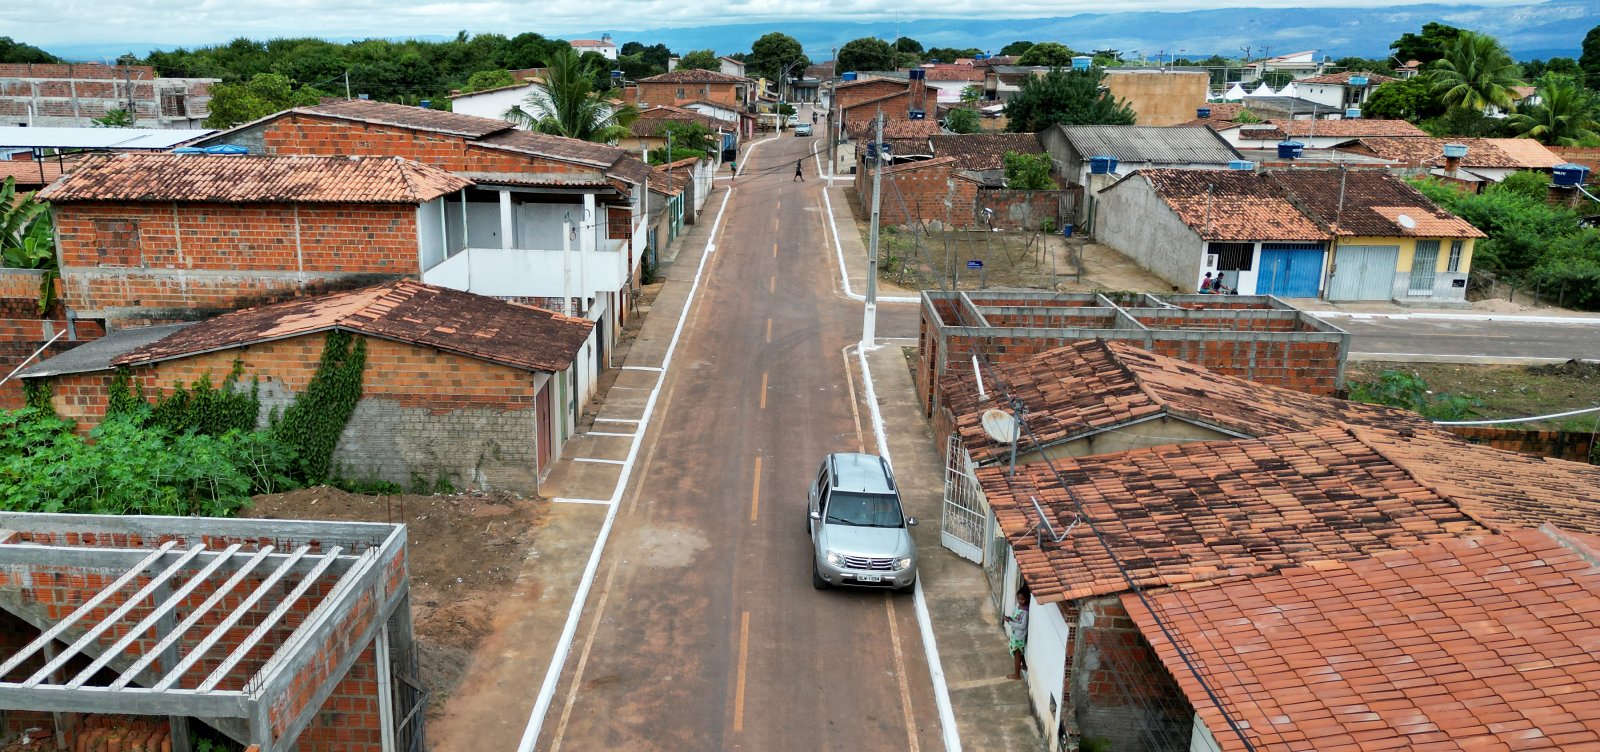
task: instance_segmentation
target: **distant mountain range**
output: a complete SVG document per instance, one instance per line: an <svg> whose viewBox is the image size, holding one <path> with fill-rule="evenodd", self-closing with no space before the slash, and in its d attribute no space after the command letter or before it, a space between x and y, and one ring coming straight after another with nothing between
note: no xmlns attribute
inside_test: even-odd
<svg viewBox="0 0 1600 752"><path fill-rule="evenodd" d="M1215 54L1240 58L1243 46L1250 45L1252 57L1309 50L1335 57L1350 55L1377 57L1388 55L1387 43L1434 20L1495 35L1519 59L1577 56L1583 35L1600 22L1600 0L1549 0L1545 2L1494 6L1429 4L1339 8L1227 8L1203 11L1090 13L1061 17L1022 19L936 19L850 21L793 21L634 30L611 29L564 35L568 38L595 38L608 30L617 42L661 43L678 52L710 48L724 55L748 50L752 41L773 30L796 36L812 60L828 60L832 49L860 36L892 39L897 34L917 39L926 47L974 47L994 51L1015 40L1058 41L1077 49L1115 49L1153 59L1159 52L1196 58ZM143 43L57 45L49 51L76 61L110 59L127 52L141 54L173 46ZM426 34L418 39L445 40L451 36Z"/></svg>

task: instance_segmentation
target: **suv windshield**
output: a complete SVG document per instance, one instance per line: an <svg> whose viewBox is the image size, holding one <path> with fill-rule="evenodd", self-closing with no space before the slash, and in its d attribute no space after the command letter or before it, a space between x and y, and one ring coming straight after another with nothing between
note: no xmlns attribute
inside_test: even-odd
<svg viewBox="0 0 1600 752"><path fill-rule="evenodd" d="M827 507L826 523L852 526L897 528L904 526L900 506L896 497L892 495L868 494L840 491L836 491L831 494Z"/></svg>

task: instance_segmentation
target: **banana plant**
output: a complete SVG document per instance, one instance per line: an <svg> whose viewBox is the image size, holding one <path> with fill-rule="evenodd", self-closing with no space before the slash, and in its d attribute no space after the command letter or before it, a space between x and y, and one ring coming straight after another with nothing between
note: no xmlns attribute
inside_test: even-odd
<svg viewBox="0 0 1600 752"><path fill-rule="evenodd" d="M48 212L49 204L37 199L33 192L17 194L14 179L8 177L0 186L0 260L5 267L43 270L38 303L40 314L46 313L56 300L55 282L59 275L54 245L53 223Z"/></svg>

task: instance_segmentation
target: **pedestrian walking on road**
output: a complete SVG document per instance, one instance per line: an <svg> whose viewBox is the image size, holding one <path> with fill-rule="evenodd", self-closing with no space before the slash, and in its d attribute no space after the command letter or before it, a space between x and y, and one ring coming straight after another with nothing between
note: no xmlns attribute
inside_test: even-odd
<svg viewBox="0 0 1600 752"><path fill-rule="evenodd" d="M803 161L796 161L796 168L794 178L791 182L796 180L804 182L803 173Z"/></svg>

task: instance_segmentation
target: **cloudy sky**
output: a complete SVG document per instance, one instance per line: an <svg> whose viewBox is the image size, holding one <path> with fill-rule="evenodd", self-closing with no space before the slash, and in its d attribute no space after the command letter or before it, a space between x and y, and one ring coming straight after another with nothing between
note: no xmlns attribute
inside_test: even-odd
<svg viewBox="0 0 1600 752"><path fill-rule="evenodd" d="M0 35L42 46L69 46L114 42L174 46L213 43L237 37L318 36L330 38L453 35L454 31L517 33L530 30L556 37L601 29L640 29L734 23L771 23L780 28L784 19L874 21L936 17L1015 18L1141 10L1186 10L1221 7L1389 6L1389 0L1122 0L1113 5L1100 0L812 0L587 0L567 3L558 0L449 2L444 0L130 0L93 2L82 0L0 2Z"/></svg>

